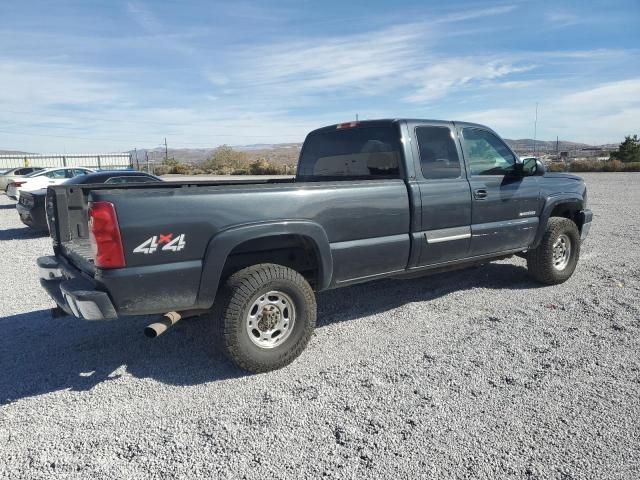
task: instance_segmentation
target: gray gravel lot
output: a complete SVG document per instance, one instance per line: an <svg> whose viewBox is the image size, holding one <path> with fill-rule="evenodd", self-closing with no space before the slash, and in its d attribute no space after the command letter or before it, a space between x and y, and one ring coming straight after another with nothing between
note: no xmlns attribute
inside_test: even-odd
<svg viewBox="0 0 640 480"><path fill-rule="evenodd" d="M18 220L12 201L0 196L0 290L0 477L5 478L364 478L640 478L640 174L586 174L594 223L574 277L562 286L541 287L528 279L522 258L514 258L470 270L411 280L389 280L323 293L318 297L319 326L308 348L292 366L269 374L243 375L211 348L208 319L184 320L165 335L153 341L141 335L148 317L91 323L69 318L49 319L51 302L39 287L35 258L51 251L49 238L30 234Z"/></svg>

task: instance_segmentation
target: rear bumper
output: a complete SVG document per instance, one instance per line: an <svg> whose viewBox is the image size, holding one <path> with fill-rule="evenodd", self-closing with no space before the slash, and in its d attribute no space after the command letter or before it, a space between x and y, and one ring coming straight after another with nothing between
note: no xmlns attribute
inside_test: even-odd
<svg viewBox="0 0 640 480"><path fill-rule="evenodd" d="M581 237L581 241L584 241L588 235L591 227L592 218L593 216L591 210L586 209L581 212L582 218Z"/></svg>
<svg viewBox="0 0 640 480"><path fill-rule="evenodd" d="M93 281L85 277L76 269L66 262L62 262L54 256L46 256L38 258L37 262L40 272L40 282L42 286L61 309L70 315L88 320L105 320L116 319L118 316L111 300L106 292L97 289Z"/></svg>

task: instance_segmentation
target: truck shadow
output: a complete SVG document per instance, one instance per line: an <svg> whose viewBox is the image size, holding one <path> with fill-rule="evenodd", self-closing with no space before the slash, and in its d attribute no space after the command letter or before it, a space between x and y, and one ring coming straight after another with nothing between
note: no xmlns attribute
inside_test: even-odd
<svg viewBox="0 0 640 480"><path fill-rule="evenodd" d="M48 232L41 231L28 227L22 228L12 228L0 230L0 241L5 240L13 240L30 239L44 237L49 236Z"/></svg>
<svg viewBox="0 0 640 480"><path fill-rule="evenodd" d="M86 391L102 383L116 379L123 375L152 379L172 385L192 385L240 377L247 374L234 366L214 347L212 318L207 316L184 320L173 327L170 332L154 340L147 339L141 332L154 317L134 317L114 322L88 322L69 317L52 319L47 309L0 318L0 366L4 372L0 379L0 405L14 402L22 398L56 392L61 390ZM410 302L427 302L455 291L477 288L508 289L534 288L538 285L529 280L523 267L511 264L489 264L475 269L408 280L385 280L321 293L318 298L318 327L391 310Z"/></svg>

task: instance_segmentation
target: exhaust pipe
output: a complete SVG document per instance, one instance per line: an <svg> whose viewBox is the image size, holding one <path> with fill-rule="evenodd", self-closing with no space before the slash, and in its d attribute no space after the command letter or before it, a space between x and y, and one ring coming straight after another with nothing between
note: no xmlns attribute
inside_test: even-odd
<svg viewBox="0 0 640 480"><path fill-rule="evenodd" d="M183 318L186 318L201 315L209 311L207 310L186 310L188 311L178 312L173 311L164 314L161 320L155 323L149 325L145 328L144 333L148 338L155 338L159 336Z"/></svg>
<svg viewBox="0 0 640 480"><path fill-rule="evenodd" d="M179 321L182 317L180 313L174 311L172 312L165 313L160 321L155 323L151 324L145 328L144 333L148 338L155 338L164 333L168 329Z"/></svg>

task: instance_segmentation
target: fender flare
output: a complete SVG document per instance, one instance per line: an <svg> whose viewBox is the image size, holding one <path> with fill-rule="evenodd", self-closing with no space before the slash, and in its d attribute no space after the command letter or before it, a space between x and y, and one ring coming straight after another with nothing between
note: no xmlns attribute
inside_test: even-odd
<svg viewBox="0 0 640 480"><path fill-rule="evenodd" d="M199 307L208 308L213 305L218 289L224 266L229 255L235 247L248 240L281 235L299 235L310 239L314 244L319 260L319 279L317 289L319 291L327 288L330 284L333 274L333 262L328 238L325 231L319 224L304 220L286 220L282 221L243 225L224 230L216 234L209 242L205 252L197 300Z"/></svg>
<svg viewBox="0 0 640 480"><path fill-rule="evenodd" d="M546 230L551 213L557 206L566 204L568 205L575 206L577 210L582 210L584 206L584 201L583 196L577 193L562 193L547 197L540 215L538 230L531 246L531 248L536 248L539 244Z"/></svg>

